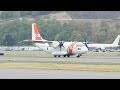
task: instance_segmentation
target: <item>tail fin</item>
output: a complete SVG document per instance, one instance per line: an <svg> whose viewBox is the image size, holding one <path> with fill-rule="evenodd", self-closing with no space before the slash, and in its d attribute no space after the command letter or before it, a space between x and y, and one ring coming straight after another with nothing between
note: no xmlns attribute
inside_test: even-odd
<svg viewBox="0 0 120 90"><path fill-rule="evenodd" d="M113 43L114 45L118 45L119 44L120 36L119 34Z"/></svg>
<svg viewBox="0 0 120 90"><path fill-rule="evenodd" d="M40 34L38 27L36 23L33 23L32 26L32 41L39 41L43 40L43 39Z"/></svg>

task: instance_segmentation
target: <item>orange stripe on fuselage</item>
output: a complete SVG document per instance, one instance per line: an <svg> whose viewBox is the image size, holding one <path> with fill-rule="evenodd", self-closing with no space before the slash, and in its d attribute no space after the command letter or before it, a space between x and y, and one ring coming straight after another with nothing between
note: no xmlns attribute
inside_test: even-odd
<svg viewBox="0 0 120 90"><path fill-rule="evenodd" d="M76 43L77 42L72 42L68 47L68 54L71 55L74 53L72 52L73 50L73 48Z"/></svg>

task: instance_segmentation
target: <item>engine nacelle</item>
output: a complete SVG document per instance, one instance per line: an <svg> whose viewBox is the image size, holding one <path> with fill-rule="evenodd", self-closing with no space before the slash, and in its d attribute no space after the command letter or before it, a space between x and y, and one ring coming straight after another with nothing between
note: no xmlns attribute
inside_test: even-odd
<svg viewBox="0 0 120 90"><path fill-rule="evenodd" d="M59 46L59 42L55 41L51 44L50 45L50 46L55 48Z"/></svg>

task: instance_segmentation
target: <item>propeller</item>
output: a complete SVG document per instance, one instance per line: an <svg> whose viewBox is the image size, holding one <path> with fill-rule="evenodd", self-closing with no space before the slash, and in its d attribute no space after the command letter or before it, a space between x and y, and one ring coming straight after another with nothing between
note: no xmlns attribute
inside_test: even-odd
<svg viewBox="0 0 120 90"><path fill-rule="evenodd" d="M86 37L85 39L84 45L85 43L85 45L88 49L89 51L89 48L87 44L88 44Z"/></svg>
<svg viewBox="0 0 120 90"><path fill-rule="evenodd" d="M58 45L60 49L61 52L61 48L65 46L63 45L64 43L61 38L61 41L57 40L59 43L59 45Z"/></svg>

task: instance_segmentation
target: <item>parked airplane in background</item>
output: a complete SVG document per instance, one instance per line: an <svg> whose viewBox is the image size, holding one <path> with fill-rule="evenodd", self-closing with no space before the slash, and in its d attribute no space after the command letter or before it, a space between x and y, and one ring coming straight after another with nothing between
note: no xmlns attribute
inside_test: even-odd
<svg viewBox="0 0 120 90"><path fill-rule="evenodd" d="M120 35L119 34L112 44L87 44L88 48L90 49L91 48L96 50L100 50L104 52L106 51L106 48L114 48L119 47L118 43L119 44Z"/></svg>
<svg viewBox="0 0 120 90"><path fill-rule="evenodd" d="M67 57L65 56L70 57L72 55L77 55L75 56L79 57L83 54L87 52L88 52L88 47L87 49L86 44L84 44L81 42L72 42L58 41L50 41L43 39L38 29L38 27L36 23L33 23L32 26L32 43L37 47L38 47L44 51L53 55L55 56L53 57L57 57L58 55L58 57L62 56Z"/></svg>

